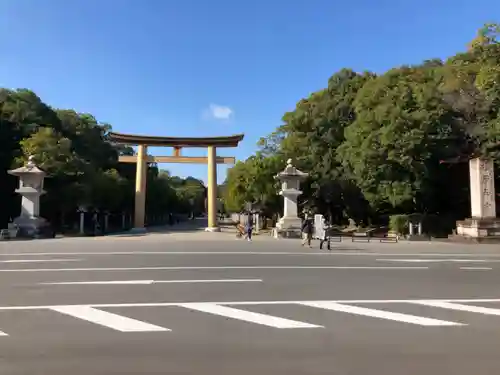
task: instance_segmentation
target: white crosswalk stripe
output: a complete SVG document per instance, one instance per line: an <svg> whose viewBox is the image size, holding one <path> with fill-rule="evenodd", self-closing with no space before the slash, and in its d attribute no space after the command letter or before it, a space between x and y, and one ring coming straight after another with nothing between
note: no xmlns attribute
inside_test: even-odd
<svg viewBox="0 0 500 375"><path fill-rule="evenodd" d="M478 306L467 305L456 303L447 302L439 301L419 301L413 303L417 303L416 304L453 310L462 311L487 315L493 315L500 316L500 309L496 309Z"/></svg>
<svg viewBox="0 0 500 375"><path fill-rule="evenodd" d="M235 319L258 324L281 329L302 328L322 328L322 326L281 318L265 314L257 313L209 303L191 303L179 305L189 309Z"/></svg>
<svg viewBox="0 0 500 375"><path fill-rule="evenodd" d="M134 319L129 318L119 315L96 309L89 306L62 306L52 308L52 310L100 325L123 332L147 332L170 331L169 329L147 323Z"/></svg>
<svg viewBox="0 0 500 375"><path fill-rule="evenodd" d="M418 305L441 309L460 311L468 313L500 317L500 308L477 306L473 303L500 303L500 299L478 299L446 300L363 300L331 301L327 300L313 301L257 301L213 302L165 303L132 303L110 304L78 305L28 306L0 306L0 319L3 311L50 310L121 332L167 332L171 329L106 311L100 309L114 308L153 307L162 308L179 307L228 319L280 329L315 328L330 328L334 330L336 326L314 324L314 322L306 322L284 318L265 313L255 312L246 310L252 307L265 306L269 309L273 309L278 306L292 310L296 307L306 307L327 310L333 314L340 313L391 321L397 324L409 324L424 327L467 326L467 321L457 322L404 313L396 312L398 304ZM381 309L368 307L374 304L388 306ZM6 332L0 331L0 336L9 336ZM198 319L195 315L184 319ZM2 320L2 326L6 325Z"/></svg>
<svg viewBox="0 0 500 375"><path fill-rule="evenodd" d="M330 310L349 313L359 315L377 318L390 320L407 323L425 326L449 326L464 325L461 323L451 322L412 315L368 308L342 304L331 302L305 302L300 304L302 305L320 308Z"/></svg>

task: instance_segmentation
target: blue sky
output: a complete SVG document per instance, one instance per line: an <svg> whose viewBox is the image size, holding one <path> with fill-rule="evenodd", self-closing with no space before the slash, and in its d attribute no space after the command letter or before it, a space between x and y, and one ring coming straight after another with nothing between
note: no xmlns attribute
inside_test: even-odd
<svg viewBox="0 0 500 375"><path fill-rule="evenodd" d="M299 99L325 86L331 74L344 67L382 72L394 66L436 57L444 58L461 50L484 22L500 21L500 3L496 0L354 0L346 1L324 0L256 0L250 1L208 0L0 0L0 33L3 47L0 59L0 87L32 89L49 105L95 114L99 121L111 123L116 132L177 136L207 136L245 133L245 139L239 148L221 150L220 155L244 159L255 151L257 141L280 125L282 115L293 108ZM206 181L206 167L202 165L169 165L160 166L182 176L192 175ZM171 154L171 149L151 149L152 154ZM185 155L205 155L204 149L192 149ZM226 168L219 166L219 182L224 180Z"/></svg>

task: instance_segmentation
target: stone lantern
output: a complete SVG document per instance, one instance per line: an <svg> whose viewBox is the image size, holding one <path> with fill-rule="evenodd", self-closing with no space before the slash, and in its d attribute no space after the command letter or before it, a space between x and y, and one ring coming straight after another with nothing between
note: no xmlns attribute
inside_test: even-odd
<svg viewBox="0 0 500 375"><path fill-rule="evenodd" d="M22 196L20 216L14 219L13 223L19 229L18 236L23 237L37 238L42 237L53 237L54 235L47 220L39 216L40 214L40 196L44 194L43 186L46 173L37 167L34 161L34 157L30 156L25 166L12 170L8 171L9 174L19 177L19 187L15 191Z"/></svg>
<svg viewBox="0 0 500 375"><path fill-rule="evenodd" d="M284 199L284 214L277 224L275 234L276 237L301 237L301 226L302 222L298 215L297 203L298 197L303 193L300 189L300 182L307 178L308 174L301 171L292 165L292 159L288 159L286 168L275 177L275 178L281 182L281 188L280 195L282 195Z"/></svg>

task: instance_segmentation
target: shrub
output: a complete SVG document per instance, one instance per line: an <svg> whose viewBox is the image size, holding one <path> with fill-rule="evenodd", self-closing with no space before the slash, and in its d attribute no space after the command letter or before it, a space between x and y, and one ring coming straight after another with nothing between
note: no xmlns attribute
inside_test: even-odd
<svg viewBox="0 0 500 375"><path fill-rule="evenodd" d="M409 219L408 215L403 215L400 214L396 215L392 215L390 216L389 225L390 230L398 234L403 234L406 232L408 227Z"/></svg>

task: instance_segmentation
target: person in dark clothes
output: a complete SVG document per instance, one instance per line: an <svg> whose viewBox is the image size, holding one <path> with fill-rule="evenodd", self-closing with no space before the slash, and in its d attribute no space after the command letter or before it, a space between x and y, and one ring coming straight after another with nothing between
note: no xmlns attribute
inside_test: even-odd
<svg viewBox="0 0 500 375"><path fill-rule="evenodd" d="M302 224L302 231L303 235L302 246L303 246L307 243L308 247L311 248L311 244L313 233L314 225L312 219L308 216L306 216Z"/></svg>
<svg viewBox="0 0 500 375"><path fill-rule="evenodd" d="M246 214L248 215L248 218L246 224L246 236L248 241L250 241L252 240L253 224L253 215L250 213Z"/></svg>

